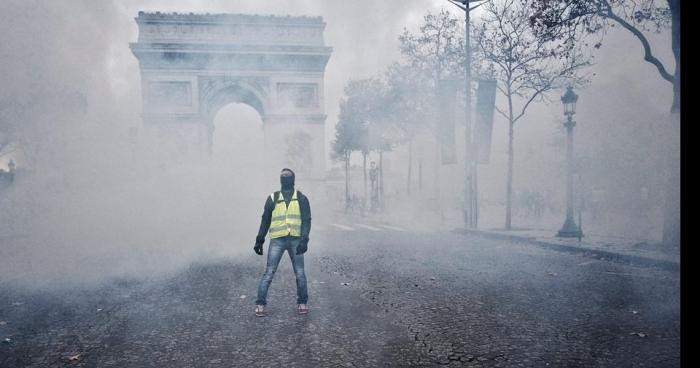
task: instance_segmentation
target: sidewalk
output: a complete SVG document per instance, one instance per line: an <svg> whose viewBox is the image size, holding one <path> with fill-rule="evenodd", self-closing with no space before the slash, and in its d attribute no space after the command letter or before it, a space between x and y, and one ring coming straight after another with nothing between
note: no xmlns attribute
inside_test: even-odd
<svg viewBox="0 0 700 368"><path fill-rule="evenodd" d="M532 244L554 250L584 255L598 259L628 264L656 267L672 271L680 271L680 252L678 248L668 248L657 242L647 241L625 237L619 237L603 236L585 233L580 242L577 238L560 238L556 237L557 230L549 229L519 228L508 230L498 228L465 230L457 215L450 213L443 222L436 218L404 216L395 213L389 216L348 216L344 218L353 218L371 223L391 225L408 227L418 231L443 231L480 236L487 238Z"/></svg>
<svg viewBox="0 0 700 368"><path fill-rule="evenodd" d="M526 228L515 228L509 231L501 228L464 229L461 213L455 208L445 208L442 218L429 208L431 201L425 201L425 205L417 209L406 203L400 202L392 202L392 207L383 213L362 215L356 214L344 214L341 210L330 211L323 218L327 220L333 219L339 221L361 221L407 228L417 231L440 231L474 235L483 237L531 244L554 250L572 253L620 263L656 267L672 271L680 271L680 249L665 247L658 242L621 236L604 236L585 232L580 242L577 238L556 238L557 229L547 228L550 226L533 224Z"/></svg>
<svg viewBox="0 0 700 368"><path fill-rule="evenodd" d="M672 271L678 271L680 267L680 251L676 248L669 248L657 243L651 243L627 238L586 235L580 241L576 238L556 238L556 230L520 229L506 230L502 229L468 230L458 228L453 231L460 233L476 235L494 239L501 239L519 242L524 242L560 251L581 254L600 259L623 263L657 267Z"/></svg>

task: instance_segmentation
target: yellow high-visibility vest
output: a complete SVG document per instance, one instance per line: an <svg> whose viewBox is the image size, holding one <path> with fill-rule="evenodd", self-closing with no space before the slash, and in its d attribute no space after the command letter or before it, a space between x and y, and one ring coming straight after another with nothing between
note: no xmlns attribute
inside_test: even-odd
<svg viewBox="0 0 700 368"><path fill-rule="evenodd" d="M270 229L269 231L271 239L287 236L301 236L301 216L299 204L297 198L297 191L295 190L288 206L286 204L281 191L276 202L272 215ZM275 201L274 194L272 192L271 197L273 202Z"/></svg>

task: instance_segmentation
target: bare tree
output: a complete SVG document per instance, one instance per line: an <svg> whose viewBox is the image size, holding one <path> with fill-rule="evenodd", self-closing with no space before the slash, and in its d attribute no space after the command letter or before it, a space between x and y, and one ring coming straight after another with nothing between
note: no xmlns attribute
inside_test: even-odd
<svg viewBox="0 0 700 368"><path fill-rule="evenodd" d="M430 88L436 89L440 79L447 78L453 78L457 79L462 77L464 65L464 32L458 19L444 8L437 14L428 13L424 18L424 22L418 34L414 34L405 29L399 39L401 52L411 66L429 75L432 84Z"/></svg>
<svg viewBox="0 0 700 368"><path fill-rule="evenodd" d="M386 76L388 88L388 107L394 126L400 131L399 142L408 144L408 160L406 190L409 195L411 188L413 157L413 146L416 135L426 132L428 128L425 123L428 118L427 114L430 108L429 89L423 88L427 83L423 74L410 65L395 63L387 68Z"/></svg>
<svg viewBox="0 0 700 368"><path fill-rule="evenodd" d="M506 208L505 229L511 229L512 221L512 194L514 147L514 124L522 119L533 102L548 102L547 93L566 84L583 84L587 78L578 73L581 68L589 64L573 42L547 42L538 37L530 26L527 9L521 1L513 0L497 1L486 3L475 37L478 51L489 65L493 76L497 81L497 89L505 99L506 106L496 106L495 110L509 122L508 161L506 195Z"/></svg>
<svg viewBox="0 0 700 368"><path fill-rule="evenodd" d="M364 188L366 197L367 178L366 165L367 154L373 149L369 137L369 125L384 121L387 111L385 107L386 96L386 88L384 82L377 78L366 78L368 79L352 80L345 86L345 96L340 103L339 121L336 127L336 139L333 144L334 158L345 160L346 166L346 197L348 196L347 189L347 170L350 154L354 151L360 151L363 156Z"/></svg>
<svg viewBox="0 0 700 368"><path fill-rule="evenodd" d="M671 136L667 141L666 175L667 179L665 201L663 235L664 244L672 246L680 246L680 153L678 148L680 127L681 76L680 41L680 0L527 0L531 13L531 22L540 37L547 40L577 42L595 34L601 38L594 46L600 48L602 38L610 27L620 26L637 38L644 52L643 60L653 65L661 78L671 84L673 97L670 108L670 127ZM659 33L670 28L671 32L671 47L675 63L673 70L659 59L646 34L650 32Z"/></svg>
<svg viewBox="0 0 700 368"><path fill-rule="evenodd" d="M348 173L349 163L352 152L361 148L360 141L365 133L365 128L357 123L357 121L346 118L347 114L345 111L347 108L345 102L341 100L340 110L341 109L339 121L336 126L335 138L332 143L332 150L331 157L336 160L344 162L345 170L345 187L346 211L349 204L349 190Z"/></svg>
<svg viewBox="0 0 700 368"><path fill-rule="evenodd" d="M437 128L439 124L437 111L442 103L438 98L440 81L444 79L454 79L459 80L463 78L464 70L464 30L459 19L443 8L438 14L428 13L424 18L424 22L418 33L414 34L406 30L399 38L401 52L408 64L425 76L423 89L427 90L429 106L428 116L433 116L431 130L435 135L434 158L435 174L433 178L434 182L434 197L439 198L439 174L440 170L439 155L439 147L440 139Z"/></svg>

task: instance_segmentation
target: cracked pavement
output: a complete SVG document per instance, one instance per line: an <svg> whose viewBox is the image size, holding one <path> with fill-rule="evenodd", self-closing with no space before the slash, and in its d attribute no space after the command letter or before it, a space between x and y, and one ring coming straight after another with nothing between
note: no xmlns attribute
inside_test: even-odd
<svg viewBox="0 0 700 368"><path fill-rule="evenodd" d="M522 367L600 366L671 367L680 366L680 275L676 272L618 264L519 244L466 235L347 224L343 226L317 226L306 257L310 315L296 314L294 277L287 257L282 261L269 292L268 317L256 318L253 313L256 286L264 268L264 258L254 255L208 263L199 263L170 276L141 280L114 280L98 287L47 291L29 291L0 286L0 338L9 340L0 344L0 366L5 367L280 367L392 367L415 366Z"/></svg>

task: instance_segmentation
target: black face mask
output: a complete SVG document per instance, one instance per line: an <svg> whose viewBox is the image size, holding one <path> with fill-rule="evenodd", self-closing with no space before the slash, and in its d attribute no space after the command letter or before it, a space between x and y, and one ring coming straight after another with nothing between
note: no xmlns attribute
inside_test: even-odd
<svg viewBox="0 0 700 368"><path fill-rule="evenodd" d="M294 176L290 176L286 177L282 176L281 175L280 180L282 190L290 190L294 188Z"/></svg>

